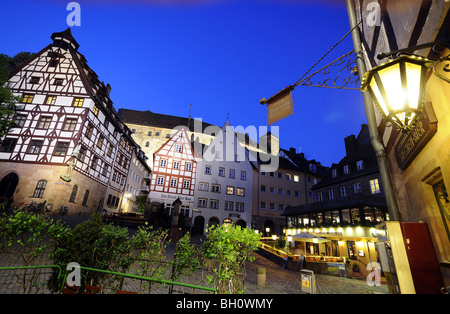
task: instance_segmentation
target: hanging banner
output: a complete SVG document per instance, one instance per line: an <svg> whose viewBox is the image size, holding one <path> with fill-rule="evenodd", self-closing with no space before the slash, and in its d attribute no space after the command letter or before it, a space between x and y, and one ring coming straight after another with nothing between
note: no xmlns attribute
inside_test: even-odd
<svg viewBox="0 0 450 314"><path fill-rule="evenodd" d="M293 108L292 91L295 87L290 85L284 89L268 99L265 103L267 103L267 125L271 125L293 114Z"/></svg>

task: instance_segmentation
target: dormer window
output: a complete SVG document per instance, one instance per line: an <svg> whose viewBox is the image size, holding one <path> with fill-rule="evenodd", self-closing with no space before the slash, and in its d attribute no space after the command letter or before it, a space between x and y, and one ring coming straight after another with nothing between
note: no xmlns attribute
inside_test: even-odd
<svg viewBox="0 0 450 314"><path fill-rule="evenodd" d="M337 169L333 169L332 172L332 178L336 178L337 176Z"/></svg>
<svg viewBox="0 0 450 314"><path fill-rule="evenodd" d="M363 170L364 168L363 160L359 160L361 161L357 161L357 170Z"/></svg>
<svg viewBox="0 0 450 314"><path fill-rule="evenodd" d="M345 165L343 169L344 170L344 174L346 175L349 174L349 165Z"/></svg>
<svg viewBox="0 0 450 314"><path fill-rule="evenodd" d="M316 172L317 170L316 164L309 164L309 170L313 172Z"/></svg>

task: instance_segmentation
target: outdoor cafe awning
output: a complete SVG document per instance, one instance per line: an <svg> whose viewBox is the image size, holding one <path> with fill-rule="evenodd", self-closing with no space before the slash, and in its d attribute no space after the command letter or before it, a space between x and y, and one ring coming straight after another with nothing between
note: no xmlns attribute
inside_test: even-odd
<svg viewBox="0 0 450 314"><path fill-rule="evenodd" d="M303 232L295 235L292 235L292 240L296 241L305 242L315 242L314 239L318 239L316 240L317 242L315 243L322 243L331 241L321 237L318 237L312 234Z"/></svg>

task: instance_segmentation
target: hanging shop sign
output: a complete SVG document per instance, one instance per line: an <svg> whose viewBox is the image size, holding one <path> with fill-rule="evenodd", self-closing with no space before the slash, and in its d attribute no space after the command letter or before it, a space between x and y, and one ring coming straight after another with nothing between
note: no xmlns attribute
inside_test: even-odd
<svg viewBox="0 0 450 314"><path fill-rule="evenodd" d="M296 87L290 85L285 88L267 100L263 99L261 100L261 104L267 104L267 125L271 125L293 114L293 109L292 90Z"/></svg>
<svg viewBox="0 0 450 314"><path fill-rule="evenodd" d="M425 106L426 112L425 116L422 120L418 121L416 125L409 133L401 135L394 148L396 161L401 170L405 170L420 152L426 144L427 144L437 131L437 121L432 108L431 103L426 103Z"/></svg>

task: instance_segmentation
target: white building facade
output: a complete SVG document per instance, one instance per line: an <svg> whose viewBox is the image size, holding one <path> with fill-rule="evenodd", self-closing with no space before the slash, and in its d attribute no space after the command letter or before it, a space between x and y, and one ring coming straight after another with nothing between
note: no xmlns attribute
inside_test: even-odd
<svg viewBox="0 0 450 314"><path fill-rule="evenodd" d="M192 227L192 233L203 235L205 229L212 225L233 224L243 227L251 227L252 199L253 169L249 156L249 151L242 146L237 139L236 133L227 121L221 129L217 127L217 134L209 146L205 148L202 159L198 162L197 175L197 184L195 188L195 198L194 202L195 210L193 214Z"/></svg>

